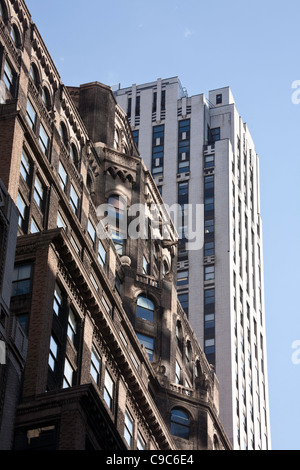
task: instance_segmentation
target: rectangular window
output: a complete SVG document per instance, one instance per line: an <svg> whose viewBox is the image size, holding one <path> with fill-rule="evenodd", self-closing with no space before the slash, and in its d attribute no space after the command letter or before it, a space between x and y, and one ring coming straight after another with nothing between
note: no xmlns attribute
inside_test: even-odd
<svg viewBox="0 0 300 470"><path fill-rule="evenodd" d="M91 360L90 373L96 384L99 386L100 384L101 364L101 361L100 356L94 347L92 349L91 356Z"/></svg>
<svg viewBox="0 0 300 470"><path fill-rule="evenodd" d="M130 449L133 445L133 432L134 422L133 418L127 409L125 412L124 431L124 437Z"/></svg>
<svg viewBox="0 0 300 470"><path fill-rule="evenodd" d="M215 314L213 313L207 313L209 314L205 314L205 329L211 329L215 327Z"/></svg>
<svg viewBox="0 0 300 470"><path fill-rule="evenodd" d="M114 409L113 408L114 387L114 383L110 375L106 369L105 373L104 388L104 399L110 410Z"/></svg>
<svg viewBox="0 0 300 470"><path fill-rule="evenodd" d="M41 181L39 177L37 175L35 179L34 190L34 198L39 208L40 208L42 211L43 207L44 189Z"/></svg>
<svg viewBox="0 0 300 470"><path fill-rule="evenodd" d="M12 287L12 296L17 296L27 294L29 294L31 289L31 272L32 268L31 264L25 264L21 265L15 266L13 274Z"/></svg>
<svg viewBox="0 0 300 470"><path fill-rule="evenodd" d="M153 360L154 346L154 339L150 337L137 333L137 336L140 342L145 348L151 362Z"/></svg>
<svg viewBox="0 0 300 470"><path fill-rule="evenodd" d="M7 61L5 61L4 70L3 80L5 84L7 89L11 92L13 87L14 79L14 75L13 71L11 67Z"/></svg>
<svg viewBox="0 0 300 470"><path fill-rule="evenodd" d="M210 168L214 167L214 155L206 155L205 157L204 168Z"/></svg>
<svg viewBox="0 0 300 470"><path fill-rule="evenodd" d="M60 213L61 212L58 212L57 217L57 226L58 228L62 228L66 230L67 226L65 221L64 220L64 219Z"/></svg>
<svg viewBox="0 0 300 470"><path fill-rule="evenodd" d="M149 275L150 271L150 265L145 257L143 257L143 274L148 275Z"/></svg>
<svg viewBox="0 0 300 470"><path fill-rule="evenodd" d="M186 271L178 271L177 274L177 286L180 286L188 284L189 280L188 279L188 270L184 270Z"/></svg>
<svg viewBox="0 0 300 470"><path fill-rule="evenodd" d="M207 281L214 280L215 276L215 268L212 264L211 266L205 266L204 269L204 280Z"/></svg>
<svg viewBox="0 0 300 470"><path fill-rule="evenodd" d="M122 256L124 247L124 239L122 235L119 231L115 230L112 230L112 239L114 243L117 253L121 256Z"/></svg>
<svg viewBox="0 0 300 470"><path fill-rule="evenodd" d="M17 206L19 213L19 217L18 222L19 226L23 231L25 226L26 211L27 207L21 195L18 192L17 201Z"/></svg>
<svg viewBox="0 0 300 470"><path fill-rule="evenodd" d="M188 314L188 300L189 298L188 293L178 293L178 299L181 304L182 307L186 314L187 316Z"/></svg>
<svg viewBox="0 0 300 470"><path fill-rule="evenodd" d="M189 169L190 162L189 164L190 156L190 119L187 120L179 121L178 126L178 173L188 172L190 168Z"/></svg>
<svg viewBox="0 0 300 470"><path fill-rule="evenodd" d="M163 125L153 127L152 146L152 174L155 176L159 176L163 174L163 170L164 148L164 125Z"/></svg>
<svg viewBox="0 0 300 470"><path fill-rule="evenodd" d="M30 162L29 158L24 150L23 149L21 159L21 163L20 172L24 180L27 184L29 183L30 175Z"/></svg>
<svg viewBox="0 0 300 470"><path fill-rule="evenodd" d="M39 141L41 147L43 152L46 156L48 155L50 139L43 125L41 124L40 126Z"/></svg>
<svg viewBox="0 0 300 470"><path fill-rule="evenodd" d="M146 450L146 442L142 435L138 432L137 441L137 450Z"/></svg>
<svg viewBox="0 0 300 470"><path fill-rule="evenodd" d="M90 241L91 239L93 246L96 240L96 232L94 227L90 220L88 220L88 232L90 239Z"/></svg>
<svg viewBox="0 0 300 470"><path fill-rule="evenodd" d="M56 284L54 292L53 309L54 313L58 316L60 312L62 305L63 298L61 288Z"/></svg>
<svg viewBox="0 0 300 470"><path fill-rule="evenodd" d="M214 242L205 242L204 245L204 256L213 256L214 254Z"/></svg>
<svg viewBox="0 0 300 470"><path fill-rule="evenodd" d="M76 215L78 215L79 203L79 197L75 189L71 183L70 190L70 204L72 209Z"/></svg>
<svg viewBox="0 0 300 470"><path fill-rule="evenodd" d="M38 225L35 220L36 219L32 218L30 226L30 233L32 233L32 234L40 232Z"/></svg>
<svg viewBox="0 0 300 470"><path fill-rule="evenodd" d="M176 360L175 373L175 383L177 384L181 384L182 377L181 374L181 368L178 362Z"/></svg>
<svg viewBox="0 0 300 470"><path fill-rule="evenodd" d="M67 173L63 165L59 161L59 174L60 184L64 192L66 192L67 178Z"/></svg>
<svg viewBox="0 0 300 470"><path fill-rule="evenodd" d="M101 240L99 240L98 249L98 260L101 266L104 267L106 260L106 251Z"/></svg>
<svg viewBox="0 0 300 470"><path fill-rule="evenodd" d="M133 130L135 131L132 131L133 138L135 142L137 147L138 147L139 141L139 131L137 130Z"/></svg>
<svg viewBox="0 0 300 470"><path fill-rule="evenodd" d="M210 129L209 134L209 143L213 143L220 140L220 129L219 127L217 128Z"/></svg>
<svg viewBox="0 0 300 470"><path fill-rule="evenodd" d="M73 382L74 369L73 368L68 360L66 358L64 368L63 384L63 388L68 388L72 386Z"/></svg>
<svg viewBox="0 0 300 470"><path fill-rule="evenodd" d="M75 339L77 327L76 317L72 309L70 309L69 312L68 321L67 334L70 340L73 344L75 343Z"/></svg>
<svg viewBox="0 0 300 470"><path fill-rule="evenodd" d="M209 305L214 304L215 300L215 289L206 289L208 290L204 290L204 302L205 306Z"/></svg>
<svg viewBox="0 0 300 470"><path fill-rule="evenodd" d="M27 120L32 130L35 130L37 118L37 114L30 100L27 101L26 114Z"/></svg>
<svg viewBox="0 0 300 470"><path fill-rule="evenodd" d="M51 336L50 343L50 349L48 363L52 371L55 371L57 362L58 354L58 345L53 336Z"/></svg>
<svg viewBox="0 0 300 470"><path fill-rule="evenodd" d="M206 219L204 222L204 227L205 239L207 239L213 237L214 233L214 219Z"/></svg>

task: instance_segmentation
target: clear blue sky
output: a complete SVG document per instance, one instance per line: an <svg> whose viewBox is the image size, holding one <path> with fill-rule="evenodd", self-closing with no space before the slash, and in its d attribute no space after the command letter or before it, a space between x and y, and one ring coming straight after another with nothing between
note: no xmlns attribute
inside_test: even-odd
<svg viewBox="0 0 300 470"><path fill-rule="evenodd" d="M292 362L293 342L300 339L300 307L297 299L300 291L299 258L300 213L299 206L300 180L300 105L292 104L292 83L300 78L300 4L299 0L274 1L264 0L217 0L210 2L199 0L85 0L27 0L27 4L65 84L75 86L96 80L111 86L120 83L122 87L177 75L190 95L204 93L216 88L230 85L240 114L250 129L260 158L261 196L261 209L263 220L265 283L269 386L272 444L273 449L300 450L299 422L300 418L300 365Z"/></svg>

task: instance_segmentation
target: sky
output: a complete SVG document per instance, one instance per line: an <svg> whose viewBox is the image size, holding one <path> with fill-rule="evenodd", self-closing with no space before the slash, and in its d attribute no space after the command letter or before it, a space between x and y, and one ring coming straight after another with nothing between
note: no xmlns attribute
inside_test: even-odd
<svg viewBox="0 0 300 470"><path fill-rule="evenodd" d="M209 90L230 86L240 115L249 127L260 159L261 213L263 222L264 270L267 339L267 351L272 450L300 450L299 422L300 418L300 308L298 302L300 287L299 265L300 217L299 203L300 183L300 45L300 0L271 1L267 0L214 0L210 2L201 0L85 0L26 0L29 10L55 63L64 84L73 86L96 81L112 86L119 84L123 87L154 81L159 78L178 77L190 96L203 93L208 97Z"/></svg>

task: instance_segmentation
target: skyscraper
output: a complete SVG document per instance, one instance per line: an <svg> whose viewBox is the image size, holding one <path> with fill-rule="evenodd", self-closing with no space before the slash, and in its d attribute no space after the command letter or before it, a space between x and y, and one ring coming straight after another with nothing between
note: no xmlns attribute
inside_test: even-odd
<svg viewBox="0 0 300 470"><path fill-rule="evenodd" d="M178 252L177 281L178 296L210 363L214 365L220 382L220 415L226 431L235 449L270 449L270 429L269 420L263 270L262 222L260 213L259 160L248 126L241 120L230 87L210 91L208 98L201 94L189 97L177 77L152 82L116 90L115 95L119 104L127 113L139 151L146 165L151 171L166 204L172 206L175 202L182 207L203 205L203 242L198 250L187 250L186 221L178 224L180 238Z"/></svg>

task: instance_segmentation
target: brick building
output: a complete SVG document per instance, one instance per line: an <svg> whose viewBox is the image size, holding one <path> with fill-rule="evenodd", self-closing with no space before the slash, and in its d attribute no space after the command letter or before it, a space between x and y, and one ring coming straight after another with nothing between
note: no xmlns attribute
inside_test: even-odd
<svg viewBox="0 0 300 470"><path fill-rule="evenodd" d="M0 68L1 90L0 121L0 177L4 183L2 192L19 211L11 218L11 227L18 230L16 248L12 236L10 247L2 243L2 260L8 252L14 264L6 277L5 303L1 334L13 354L14 381L8 382L10 364L0 364L0 447L4 449L115 450L141 449L156 450L231 449L230 444L218 416L218 380L198 343L176 295L177 236L172 224L168 223L168 238L161 232L161 224L167 218L161 197L151 175L138 153L126 115L117 103L110 88L97 82L76 87L65 87L23 0L0 0ZM130 211L136 203L145 208L145 227L151 225L151 207L158 207L160 225L146 237L128 238L123 230L136 220ZM104 203L114 216L107 226L99 211ZM5 400L8 384L11 399L8 408ZM11 419L4 419L8 410Z"/></svg>

